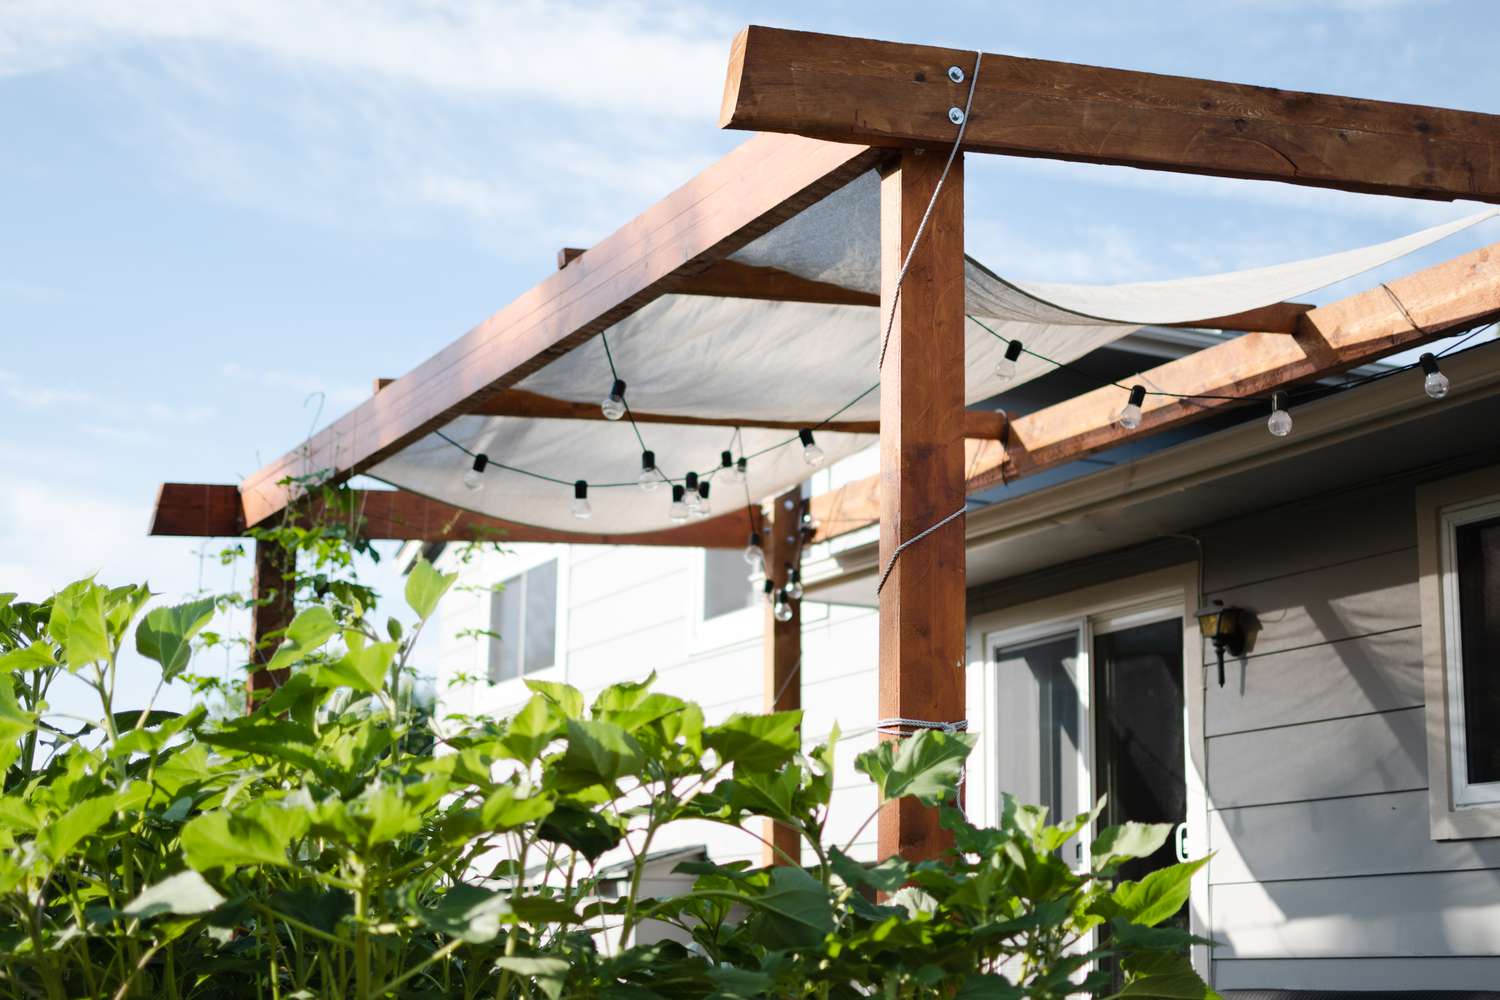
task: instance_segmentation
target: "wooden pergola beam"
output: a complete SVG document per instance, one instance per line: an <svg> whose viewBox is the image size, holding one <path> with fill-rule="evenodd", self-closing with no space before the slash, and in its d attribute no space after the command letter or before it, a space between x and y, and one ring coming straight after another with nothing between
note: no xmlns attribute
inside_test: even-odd
<svg viewBox="0 0 1500 1000"><path fill-rule="evenodd" d="M312 468L336 483L368 469L465 412L480 397L511 387L528 375L709 267L874 166L884 156L879 150L786 136L758 136L745 143L572 262L291 452L248 477L240 486L247 524L253 526L276 514L298 497L294 478Z"/></svg>
<svg viewBox="0 0 1500 1000"><path fill-rule="evenodd" d="M1294 336L1249 333L1166 363L1124 382L1163 392L1230 397L1225 399L1146 396L1141 426L1126 431L1115 419L1128 393L1111 385L1011 420L1009 443L968 442L966 491L972 493L1091 455L1134 439L1201 419L1247 396L1258 396L1340 372L1500 318L1500 247L1497 243L1306 313ZM881 514L879 477L868 477L811 499L811 513L820 524L818 538L828 538L875 523Z"/></svg>
<svg viewBox="0 0 1500 1000"><path fill-rule="evenodd" d="M660 531L626 534L610 534L560 530L527 525L483 515L401 490L354 490L354 505L360 516L363 536L372 540L473 541L668 546L739 549L744 546L750 530L743 511L736 511ZM233 537L246 530L239 489L233 485L165 483L160 488L149 534L156 536Z"/></svg>
<svg viewBox="0 0 1500 1000"><path fill-rule="evenodd" d="M878 306L878 294L861 292L833 284L804 278L781 269L725 259L716 262L698 274L679 276L672 290L674 294L681 294L820 304ZM562 269L588 252L580 248L562 248L558 253L558 266Z"/></svg>
<svg viewBox="0 0 1500 1000"><path fill-rule="evenodd" d="M967 150L1289 183L1420 198L1500 202L1500 116L1040 60L985 53L963 141ZM722 127L798 134L836 141L888 147L945 147L957 135L949 108L965 106L976 52L751 26L733 41L721 113ZM965 74L961 82L949 80L950 66Z"/></svg>
<svg viewBox="0 0 1500 1000"><path fill-rule="evenodd" d="M477 400L465 411L468 415L596 421L607 420L597 403L562 400L519 389L508 389ZM878 434L879 420L837 420L820 423L805 421L780 421L761 418L688 416L642 412L632 409L631 416L637 423L688 426L736 427L793 431L808 427L820 431L860 434ZM1006 424L1005 414L995 411L968 410L964 415L964 433L967 438L997 440L1003 435ZM395 380L378 378L374 384L377 392Z"/></svg>

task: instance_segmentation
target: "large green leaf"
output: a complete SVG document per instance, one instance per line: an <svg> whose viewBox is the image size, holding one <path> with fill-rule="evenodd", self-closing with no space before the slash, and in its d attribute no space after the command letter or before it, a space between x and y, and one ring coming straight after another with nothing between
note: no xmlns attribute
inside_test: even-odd
<svg viewBox="0 0 1500 1000"><path fill-rule="evenodd" d="M506 956L496 960L495 966L527 978L537 986L549 1000L559 1000L562 994L570 964L566 959L553 957Z"/></svg>
<svg viewBox="0 0 1500 1000"><path fill-rule="evenodd" d="M54 861L60 861L69 855L79 843L99 830L114 816L118 803L118 797L112 793L82 800L74 805L41 830L39 839L49 857Z"/></svg>
<svg viewBox="0 0 1500 1000"><path fill-rule="evenodd" d="M606 814L564 800L559 802L538 828L538 835L541 840L561 843L574 849L592 862L621 842L624 837L624 830Z"/></svg>
<svg viewBox="0 0 1500 1000"><path fill-rule="evenodd" d="M291 866L287 851L292 842L307 832L311 820L305 809L270 801L258 801L235 814L222 809L202 814L187 823L182 829L181 843L189 865L198 870L233 869L243 865Z"/></svg>
<svg viewBox="0 0 1500 1000"><path fill-rule="evenodd" d="M471 944L482 944L494 940L500 933L503 925L510 922L512 912L507 893L498 892L460 883L448 889L433 907L417 911L416 915L429 928L447 936L460 939Z"/></svg>
<svg viewBox="0 0 1500 1000"><path fill-rule="evenodd" d="M525 678L524 683L530 690L546 699L557 708L561 715L568 719L579 719L583 716L584 700L583 693L576 688L560 682Z"/></svg>
<svg viewBox="0 0 1500 1000"><path fill-rule="evenodd" d="M343 686L365 693L374 693L383 687L390 667L399 648L399 643L395 642L368 643L361 648L351 648L339 659L322 665L317 669L315 682L321 686Z"/></svg>
<svg viewBox="0 0 1500 1000"><path fill-rule="evenodd" d="M110 654L105 611L106 588L97 584L90 578L71 583L55 596L47 629L48 634L62 649L67 668L75 672L87 664L107 660Z"/></svg>
<svg viewBox="0 0 1500 1000"><path fill-rule="evenodd" d="M972 973L966 977L954 1000L1020 1000L1025 995L1023 990L1013 985L1002 975L994 974Z"/></svg>
<svg viewBox="0 0 1500 1000"><path fill-rule="evenodd" d="M286 630L282 643L266 666L265 670L272 671L282 669L302 660L325 643L340 630L331 612L321 605L314 605L298 613Z"/></svg>
<svg viewBox="0 0 1500 1000"><path fill-rule="evenodd" d="M797 754L801 747L800 726L803 712L796 710L757 715L737 714L718 725L706 727L703 732L703 745L717 753L722 761L750 769L771 769L781 766Z"/></svg>
<svg viewBox="0 0 1500 1000"><path fill-rule="evenodd" d="M19 671L29 671L54 666L56 662L51 645L45 642L39 642L14 649L0 656L0 673L9 673Z"/></svg>
<svg viewBox="0 0 1500 1000"><path fill-rule="evenodd" d="M36 725L36 715L22 707L16 698L13 679L6 675L0 675L0 743L8 743L31 731Z"/></svg>
<svg viewBox="0 0 1500 1000"><path fill-rule="evenodd" d="M567 723L567 748L563 760L564 767L571 773L585 775L602 783L610 783L625 775L638 773L644 762L644 752L636 740L618 725L598 720L583 720L569 719Z"/></svg>
<svg viewBox="0 0 1500 1000"><path fill-rule="evenodd" d="M1192 877L1209 859L1204 858L1191 862L1174 865L1154 871L1138 882L1123 882L1116 887L1112 896L1120 911L1130 922L1152 927L1178 912L1187 901Z"/></svg>
<svg viewBox="0 0 1500 1000"><path fill-rule="evenodd" d="M161 664L164 678L170 680L187 666L191 657L191 640L212 619L216 603L210 598L178 605L154 608L142 619L136 630L136 647L140 654Z"/></svg>
<svg viewBox="0 0 1500 1000"><path fill-rule="evenodd" d="M1185 956L1160 953L1126 957L1123 964L1127 975L1127 984L1114 997L1136 1000L1223 1000L1220 996L1202 980Z"/></svg>
<svg viewBox="0 0 1500 1000"><path fill-rule="evenodd" d="M433 613L441 599L457 579L458 573L444 574L436 570L425 558L420 558L408 575L405 587L405 598L408 605L422 622L427 620Z"/></svg>
<svg viewBox="0 0 1500 1000"><path fill-rule="evenodd" d="M1150 856L1165 843L1173 828L1172 824L1148 824L1129 822L1118 826L1106 828L1096 837L1091 845L1093 867L1097 871L1114 865L1121 861Z"/></svg>
<svg viewBox="0 0 1500 1000"><path fill-rule="evenodd" d="M532 763L552 741L562 734L562 730L553 717L552 702L541 694L534 694L518 712L507 721L499 742L512 757L524 763Z"/></svg>
<svg viewBox="0 0 1500 1000"><path fill-rule="evenodd" d="M124 916L145 919L164 914L183 915L194 915L212 911L225 900L196 870L186 870L170 876L143 890L119 912Z"/></svg>
<svg viewBox="0 0 1500 1000"><path fill-rule="evenodd" d="M778 866L771 870L769 884L763 893L746 897L746 902L769 915L777 938L788 943L816 944L834 930L834 918L830 898L822 883L800 867Z"/></svg>
<svg viewBox="0 0 1500 1000"><path fill-rule="evenodd" d="M954 797L964 761L977 741L976 737L959 733L947 733L940 730L923 730L899 741L887 741L856 758L856 768L872 778L883 801L911 795L931 804Z"/></svg>

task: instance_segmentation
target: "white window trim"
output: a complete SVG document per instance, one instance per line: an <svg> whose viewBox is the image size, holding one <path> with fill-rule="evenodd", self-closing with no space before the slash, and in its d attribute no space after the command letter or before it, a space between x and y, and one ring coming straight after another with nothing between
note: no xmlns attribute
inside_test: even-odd
<svg viewBox="0 0 1500 1000"><path fill-rule="evenodd" d="M1079 673L1091 677L1092 634L1181 616L1183 622L1184 702L1188 849L1193 858L1210 854L1204 723L1204 645L1194 613L1200 605L1198 565L1190 563L1134 577L1113 581L975 617L968 624L967 708L971 731L978 725L980 743L970 758L971 788L983 791L985 802L972 804L986 823L999 822L998 779L985 762L999 751L992 725L998 707L993 686L992 637L1000 637L1002 646L1079 627L1083 629ZM1190 931L1197 936L1212 938L1210 861L1191 878L1189 899ZM1086 766L1093 753L1091 683L1079 686L1085 718L1080 752ZM1211 953L1207 945L1191 946L1192 966L1212 985Z"/></svg>
<svg viewBox="0 0 1500 1000"><path fill-rule="evenodd" d="M1430 834L1435 841L1500 836L1500 782L1469 784L1466 769L1461 641L1454 546L1455 529L1461 525L1500 516L1500 468L1489 468L1422 486L1416 494L1428 769Z"/></svg>

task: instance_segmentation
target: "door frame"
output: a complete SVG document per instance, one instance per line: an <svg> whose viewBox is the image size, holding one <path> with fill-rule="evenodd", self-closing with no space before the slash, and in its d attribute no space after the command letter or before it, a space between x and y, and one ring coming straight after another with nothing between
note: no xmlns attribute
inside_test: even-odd
<svg viewBox="0 0 1500 1000"><path fill-rule="evenodd" d="M1183 676L1187 843L1189 857L1204 857L1210 850L1206 784L1206 746L1203 733L1205 649L1194 613L1200 605L1198 565L1189 563L1080 589L973 617L968 624L967 716L980 739L969 768L969 811L988 825L999 822L998 776L989 764L1000 749L994 727L998 704L993 657L994 649L1077 629L1080 636L1079 686L1081 718L1080 765L1091 804L1094 743L1092 651L1094 633L1181 615L1183 626ZM1191 933L1204 938L1212 937L1208 864L1191 879L1189 903ZM1212 985L1211 953L1207 945L1191 946L1193 967Z"/></svg>

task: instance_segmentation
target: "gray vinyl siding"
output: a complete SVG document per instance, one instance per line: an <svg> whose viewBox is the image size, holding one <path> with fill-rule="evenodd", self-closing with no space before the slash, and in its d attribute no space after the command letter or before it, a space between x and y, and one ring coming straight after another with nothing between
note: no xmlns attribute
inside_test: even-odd
<svg viewBox="0 0 1500 1000"><path fill-rule="evenodd" d="M1212 648L1204 646L1206 775L1210 814L1209 912L1216 940L1214 976L1217 988L1395 989L1491 987L1500 979L1500 840L1432 841L1428 828L1426 747L1413 482L1402 480L1271 510L1202 530L1204 596L1254 611L1259 627L1247 656L1226 664L1226 686L1219 688Z"/></svg>

